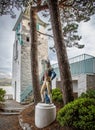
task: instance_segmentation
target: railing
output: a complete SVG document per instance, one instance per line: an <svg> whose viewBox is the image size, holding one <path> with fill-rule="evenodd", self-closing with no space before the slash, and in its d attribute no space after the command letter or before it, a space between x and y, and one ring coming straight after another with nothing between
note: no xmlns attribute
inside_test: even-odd
<svg viewBox="0 0 95 130"><path fill-rule="evenodd" d="M27 87L24 91L21 92L21 97L20 95L21 99L21 103L22 102L26 99L27 99L29 95L32 91L33 90L32 86Z"/></svg>
<svg viewBox="0 0 95 130"><path fill-rule="evenodd" d="M95 58L93 56L86 54L81 54L83 55L79 55L69 59L69 62L70 64L81 61L92 58Z"/></svg>
<svg viewBox="0 0 95 130"><path fill-rule="evenodd" d="M21 102L25 101L25 99L27 99L29 95L33 90L32 86L27 87L24 91L22 91L20 96L21 98ZM42 84L41 77L42 79L43 73L44 72L42 72L39 79L40 81L40 86Z"/></svg>
<svg viewBox="0 0 95 130"><path fill-rule="evenodd" d="M70 64L71 73L72 75L85 74L95 74L95 58L91 58L89 59L88 59L77 62Z"/></svg>
<svg viewBox="0 0 95 130"><path fill-rule="evenodd" d="M82 74L95 74L95 57L85 57L83 61L82 59L78 61L76 59L76 63L75 61L72 63L70 63L70 68L72 76ZM58 64L55 64L51 66L54 68L54 69L56 73L58 78L60 77L59 68L58 69Z"/></svg>

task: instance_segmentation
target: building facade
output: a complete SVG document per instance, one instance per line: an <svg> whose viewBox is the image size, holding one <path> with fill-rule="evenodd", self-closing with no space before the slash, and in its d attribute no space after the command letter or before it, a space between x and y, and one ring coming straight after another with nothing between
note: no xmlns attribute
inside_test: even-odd
<svg viewBox="0 0 95 130"><path fill-rule="evenodd" d="M95 90L95 57L92 56L87 54L83 54L78 56L77 56L70 59L69 60L71 73L72 75L73 87L73 91L75 94L75 96L80 96L82 92L87 92L85 91L91 88L94 88ZM55 65L52 65L55 70L55 71L57 74L57 80L56 78L54 82L53 80L53 86L56 87L60 87L60 75L58 67L58 64L53 64Z"/></svg>
<svg viewBox="0 0 95 130"><path fill-rule="evenodd" d="M33 88L32 84L31 69L31 65L30 48L30 30L29 23L30 23L29 16L29 12L27 10L23 13L21 13L13 29L14 32L15 30L15 39L13 47L13 59L12 76L12 85L14 90L13 99L14 99L18 102L21 102L25 100L32 92ZM38 36L38 55L39 71L39 75L40 75L42 71L42 67L41 62L42 60L46 60L48 56L48 49L47 38L46 36L39 33ZM38 16L37 21L37 30L43 33L45 33L46 24L42 21L41 21Z"/></svg>

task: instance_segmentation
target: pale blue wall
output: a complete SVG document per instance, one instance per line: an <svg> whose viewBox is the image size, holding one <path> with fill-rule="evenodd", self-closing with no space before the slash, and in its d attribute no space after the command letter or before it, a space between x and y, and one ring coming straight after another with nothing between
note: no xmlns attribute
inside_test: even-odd
<svg viewBox="0 0 95 130"><path fill-rule="evenodd" d="M78 56L71 59L70 60L69 62L72 62L70 64L70 68L72 76L82 74L95 74L95 57L88 55L84 54L79 56ZM56 64L52 65L52 66L57 74L58 79L60 76L58 66L58 64Z"/></svg>

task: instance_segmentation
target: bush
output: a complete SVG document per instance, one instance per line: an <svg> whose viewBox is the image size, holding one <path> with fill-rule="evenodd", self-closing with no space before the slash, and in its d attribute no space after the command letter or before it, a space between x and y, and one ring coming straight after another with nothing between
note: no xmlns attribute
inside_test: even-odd
<svg viewBox="0 0 95 130"><path fill-rule="evenodd" d="M3 102L4 100L4 98L6 91L1 88L0 89L0 102Z"/></svg>
<svg viewBox="0 0 95 130"><path fill-rule="evenodd" d="M94 98L95 100L95 89L90 89L85 92L87 93L82 93L80 97L81 98Z"/></svg>
<svg viewBox="0 0 95 130"><path fill-rule="evenodd" d="M52 97L53 101L61 103L63 103L62 94L62 93L59 88L56 88L52 90Z"/></svg>
<svg viewBox="0 0 95 130"><path fill-rule="evenodd" d="M79 130L79 129L82 130L95 130L95 101L94 99L86 98L80 98L76 100L72 102L71 102L66 105L61 109L59 111L57 115L57 119L61 126L66 126L73 127Z"/></svg>

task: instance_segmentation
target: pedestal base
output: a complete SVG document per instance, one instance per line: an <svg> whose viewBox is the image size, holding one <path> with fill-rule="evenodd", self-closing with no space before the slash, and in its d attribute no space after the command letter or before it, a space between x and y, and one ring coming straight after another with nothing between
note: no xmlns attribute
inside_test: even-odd
<svg viewBox="0 0 95 130"><path fill-rule="evenodd" d="M43 128L47 126L53 122L55 120L56 116L56 106L53 104L52 104L38 103L35 108L35 125L39 128Z"/></svg>

